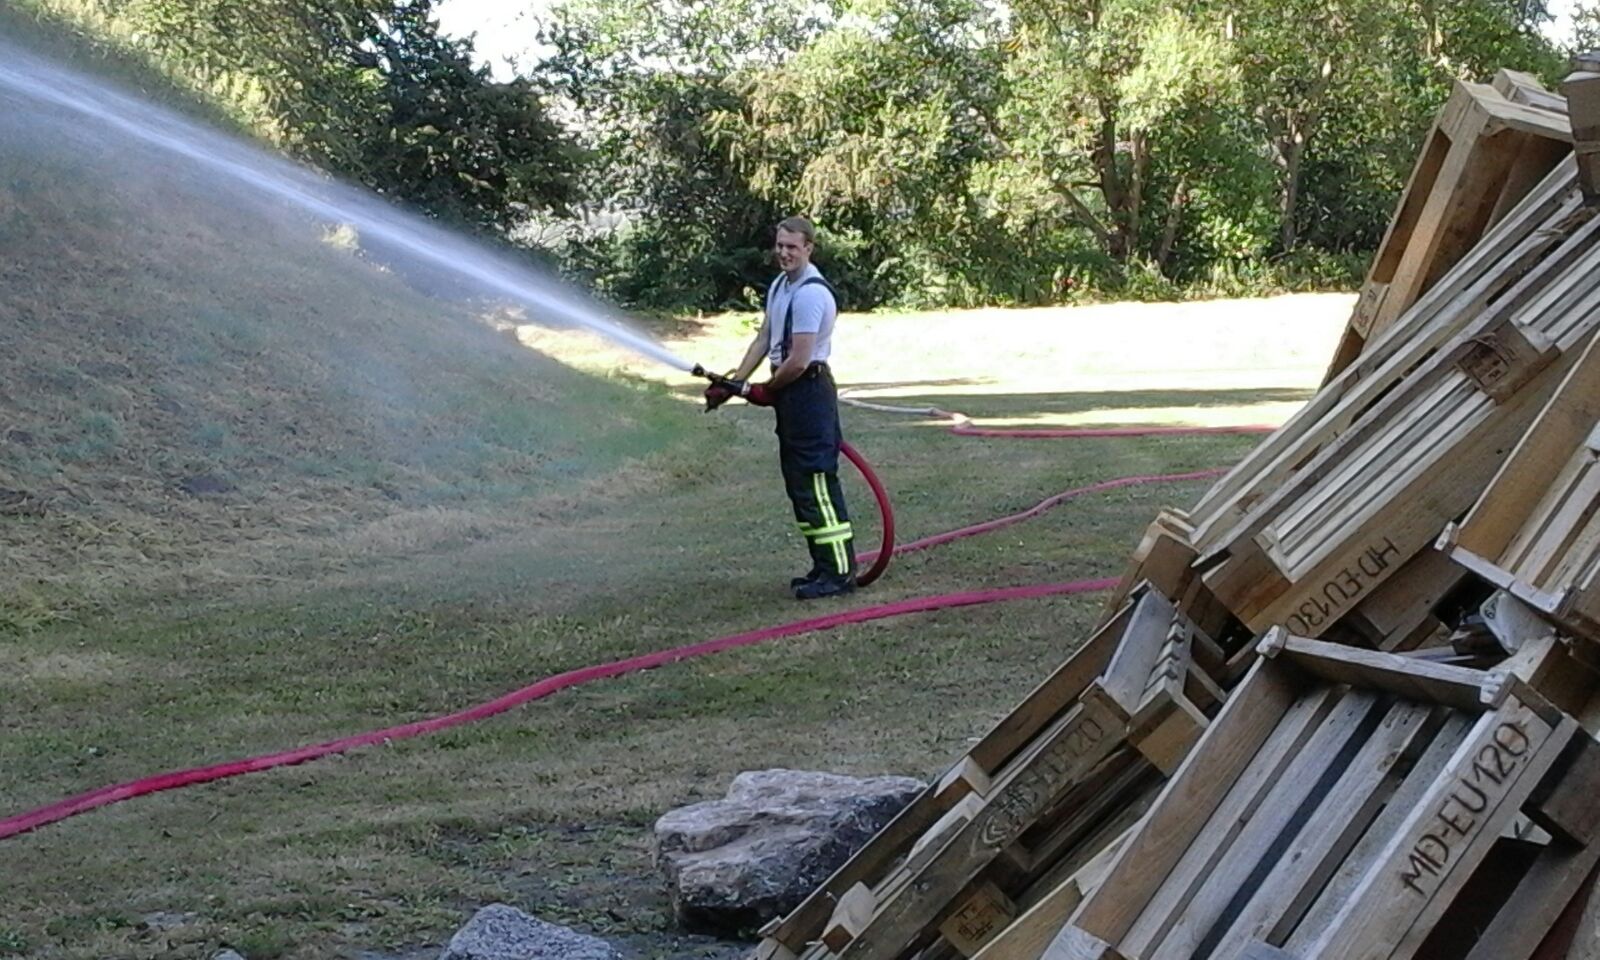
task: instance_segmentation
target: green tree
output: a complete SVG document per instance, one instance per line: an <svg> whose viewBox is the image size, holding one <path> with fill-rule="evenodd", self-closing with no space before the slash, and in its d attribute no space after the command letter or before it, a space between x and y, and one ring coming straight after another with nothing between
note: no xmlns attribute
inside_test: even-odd
<svg viewBox="0 0 1600 960"><path fill-rule="evenodd" d="M552 51L537 71L573 115L583 119L575 132L592 157L583 177L579 218L572 224L564 250L569 270L621 303L657 307L703 307L748 306L771 272L761 251L770 240L770 225L789 211L754 193L727 149L713 140L711 117L741 107L740 96L723 82L739 65L774 64L795 52L823 27L815 3L726 0L714 3L652 2L645 0L571 0L554 8L542 37Z"/></svg>
<svg viewBox="0 0 1600 960"><path fill-rule="evenodd" d="M1278 250L1286 253L1296 248L1306 217L1301 207L1308 163L1323 165L1319 182L1360 190L1361 181L1392 195L1409 166L1409 154L1456 79L1483 80L1503 65L1548 73L1553 53L1534 28L1545 15L1541 5L1503 0L1275 0L1229 4L1227 28L1246 81L1242 87L1252 113L1259 120L1277 170ZM1353 209L1330 191L1317 197L1346 227L1360 219L1372 224L1371 209ZM1329 164L1351 167L1360 176L1330 177ZM1376 155L1387 163L1376 168L1370 161Z"/></svg>
<svg viewBox="0 0 1600 960"><path fill-rule="evenodd" d="M862 295L871 303L899 289L950 290L965 284L960 275L972 269L974 241L983 234L985 213L973 188L974 171L998 149L995 116L1004 96L997 20L989 7L974 0L864 0L840 9L838 19L783 63L750 65L731 74L724 86L734 93L739 108L723 110L712 118L714 136L746 176L753 192L776 206L813 214L854 251Z"/></svg>
<svg viewBox="0 0 1600 960"><path fill-rule="evenodd" d="M486 68L472 66L470 44L441 36L431 12L431 0L414 0L395 6L382 17L371 16L358 20L361 36L346 35L342 49L353 65L376 81L381 108L368 118L354 118L353 129L333 127L337 140L354 139L359 176L371 187L400 196L435 214L462 224L506 233L536 210L563 212L574 198L578 153L543 106L541 89L527 78L501 84L491 81Z"/></svg>
<svg viewBox="0 0 1600 960"><path fill-rule="evenodd" d="M1575 5L1572 15L1573 29L1567 48L1569 53L1583 52L1600 49L1600 3L1590 2L1582 2Z"/></svg>
<svg viewBox="0 0 1600 960"><path fill-rule="evenodd" d="M1043 302L1067 295L1075 281L1116 285L1159 271L1180 282L1248 272L1308 245L1331 251L1367 250L1376 244L1427 124L1457 78L1485 79L1501 65L1550 74L1551 52L1535 30L1544 8L1527 0L1012 0L834 0L823 5L725 0L655 4L640 0L570 0L557 18L555 70L597 159L585 203L619 215L627 225L579 252L600 252L611 287L625 299L708 304L759 283L763 269L741 252L763 242L772 217L796 210L813 213L827 230L833 272L852 286L856 306L888 300L934 304Z"/></svg>
<svg viewBox="0 0 1600 960"><path fill-rule="evenodd" d="M1016 20L1007 69L1013 94L1003 109L1007 166L1019 215L1058 216L1089 231L1109 257L1121 262L1136 257L1165 261L1172 245L1178 217L1191 196L1204 196L1218 169L1252 164L1251 145L1237 136L1238 71L1228 57L1220 23L1208 11L1148 0L1023 0L1015 5ZM1152 228L1150 193L1157 184L1161 198L1157 227Z"/></svg>
<svg viewBox="0 0 1600 960"><path fill-rule="evenodd" d="M228 0L99 0L98 14L175 74L227 100L246 121L294 153L444 219L486 231L504 233L534 210L562 210L571 198L578 157L544 107L541 89L527 79L500 85L471 63L472 44L442 36L432 12L432 0L271 0L242 4Z"/></svg>

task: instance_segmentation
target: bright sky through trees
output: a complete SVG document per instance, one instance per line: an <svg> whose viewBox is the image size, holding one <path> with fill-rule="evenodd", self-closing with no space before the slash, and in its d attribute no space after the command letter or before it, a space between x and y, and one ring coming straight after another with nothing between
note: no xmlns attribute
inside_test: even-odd
<svg viewBox="0 0 1600 960"><path fill-rule="evenodd" d="M515 75L507 60L527 64L536 57L538 20L557 0L444 0L437 7L441 27L446 34L460 36L476 33L475 48L480 61L490 64L496 78L503 81ZM1569 39L1572 27L1572 15L1580 0L1548 0L1547 7L1552 17L1543 30L1551 41L1561 44Z"/></svg>
<svg viewBox="0 0 1600 960"><path fill-rule="evenodd" d="M496 79L504 81L516 75L506 61L528 62L532 60L537 46L537 18L553 5L553 0L446 0L437 6L441 29L447 34L462 37L475 33L475 50L480 61L490 64Z"/></svg>

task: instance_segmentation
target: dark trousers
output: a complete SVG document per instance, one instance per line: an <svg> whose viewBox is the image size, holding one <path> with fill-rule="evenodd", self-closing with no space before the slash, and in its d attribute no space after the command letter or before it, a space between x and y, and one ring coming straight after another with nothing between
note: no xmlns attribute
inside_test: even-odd
<svg viewBox="0 0 1600 960"><path fill-rule="evenodd" d="M787 494L792 502L795 518L807 543L814 569L838 576L853 575L855 564L853 532L838 475L839 446L842 439L835 384L826 364L813 364L802 376L776 393L775 405L780 464Z"/></svg>

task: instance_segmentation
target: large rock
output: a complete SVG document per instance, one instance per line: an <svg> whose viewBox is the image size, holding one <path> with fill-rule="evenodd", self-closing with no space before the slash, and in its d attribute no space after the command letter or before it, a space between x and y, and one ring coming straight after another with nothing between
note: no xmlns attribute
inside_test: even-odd
<svg viewBox="0 0 1600 960"><path fill-rule="evenodd" d="M480 909L451 939L440 955L439 960L621 960L621 954L604 940L578 933L566 927L545 922L508 905L494 904Z"/></svg>
<svg viewBox="0 0 1600 960"><path fill-rule="evenodd" d="M657 862L669 881L679 922L689 930L729 934L747 933L771 918L787 914L926 787L922 782L905 777L856 778L832 774L778 769L739 773L724 799L695 804L666 813L655 823Z"/></svg>

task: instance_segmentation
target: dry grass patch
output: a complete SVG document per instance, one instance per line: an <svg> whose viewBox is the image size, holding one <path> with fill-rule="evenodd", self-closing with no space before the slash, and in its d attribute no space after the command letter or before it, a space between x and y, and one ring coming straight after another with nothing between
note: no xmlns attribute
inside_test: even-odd
<svg viewBox="0 0 1600 960"><path fill-rule="evenodd" d="M6 321L0 328L0 500L25 505L0 517L0 630L23 630L124 597L198 588L232 590L295 574L301 553L361 563L360 549L399 551L448 542L452 528L469 539L500 533L531 503L660 448L675 432L658 390L576 374L524 348L479 318L479 306L427 297L394 273L318 239L324 227L174 168L167 158L84 131L69 145L63 132L75 121L25 107L0 118L0 195L7 207L0 238L12 253L0 266Z"/></svg>

